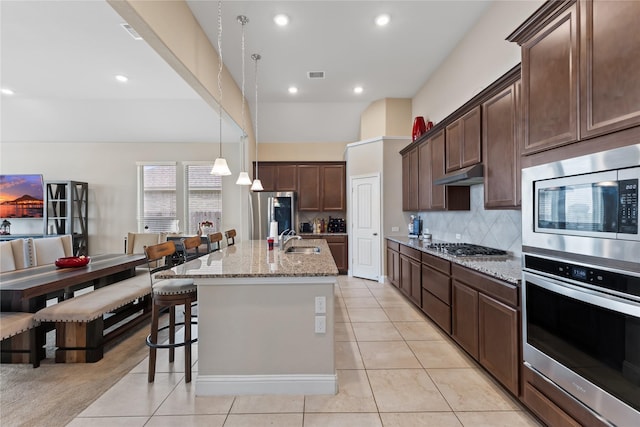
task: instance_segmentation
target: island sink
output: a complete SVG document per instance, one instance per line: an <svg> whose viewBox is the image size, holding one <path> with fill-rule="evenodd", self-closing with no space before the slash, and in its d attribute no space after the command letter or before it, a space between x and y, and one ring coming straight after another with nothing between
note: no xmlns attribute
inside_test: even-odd
<svg viewBox="0 0 640 427"><path fill-rule="evenodd" d="M291 246L285 250L285 253L304 254L319 254L320 252L320 248L315 246Z"/></svg>

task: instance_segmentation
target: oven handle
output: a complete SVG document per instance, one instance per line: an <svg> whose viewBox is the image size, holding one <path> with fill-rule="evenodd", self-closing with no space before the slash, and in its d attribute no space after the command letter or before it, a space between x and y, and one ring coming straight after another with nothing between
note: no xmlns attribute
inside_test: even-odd
<svg viewBox="0 0 640 427"><path fill-rule="evenodd" d="M607 294L586 288L573 285L569 283L546 277L526 271L523 271L523 293L526 299L526 284L529 282L553 292L555 292L570 298L608 309L635 317L640 319L640 303Z"/></svg>

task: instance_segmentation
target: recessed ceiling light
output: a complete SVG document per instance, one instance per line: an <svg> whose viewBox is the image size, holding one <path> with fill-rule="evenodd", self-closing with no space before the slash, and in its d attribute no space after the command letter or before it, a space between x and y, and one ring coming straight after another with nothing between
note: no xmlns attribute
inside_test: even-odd
<svg viewBox="0 0 640 427"><path fill-rule="evenodd" d="M378 15L375 20L376 25L381 26L385 26L389 24L390 20L390 16L387 14L380 14L382 15Z"/></svg>
<svg viewBox="0 0 640 427"><path fill-rule="evenodd" d="M289 21L289 17L287 15L283 14L279 14L274 17L274 22L279 26L284 26L288 25Z"/></svg>
<svg viewBox="0 0 640 427"><path fill-rule="evenodd" d="M3 95L14 95L14 91L8 88L2 88L0 91Z"/></svg>
<svg viewBox="0 0 640 427"><path fill-rule="evenodd" d="M361 86L358 86L354 87L353 91L355 94L359 94L363 93L363 87Z"/></svg>
<svg viewBox="0 0 640 427"><path fill-rule="evenodd" d="M116 75L115 78L118 81L124 83L128 81L128 77L127 77L123 75Z"/></svg>
<svg viewBox="0 0 640 427"><path fill-rule="evenodd" d="M288 92L291 94L296 94L298 92L298 88L294 86L290 86L288 89Z"/></svg>

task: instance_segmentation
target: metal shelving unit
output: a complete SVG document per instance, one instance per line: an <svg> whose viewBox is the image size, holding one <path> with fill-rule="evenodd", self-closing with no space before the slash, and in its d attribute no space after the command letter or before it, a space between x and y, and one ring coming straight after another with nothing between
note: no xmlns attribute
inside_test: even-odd
<svg viewBox="0 0 640 427"><path fill-rule="evenodd" d="M45 197L44 232L45 236L71 234L73 239L73 251L75 256L88 255L88 184L84 182L70 181L45 181Z"/></svg>

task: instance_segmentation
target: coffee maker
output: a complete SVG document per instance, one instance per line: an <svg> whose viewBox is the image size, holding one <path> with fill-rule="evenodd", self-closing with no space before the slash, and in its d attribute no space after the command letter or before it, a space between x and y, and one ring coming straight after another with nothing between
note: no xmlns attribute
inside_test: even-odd
<svg viewBox="0 0 640 427"><path fill-rule="evenodd" d="M408 228L409 228L409 237L412 238L418 238L422 232L422 219L417 215L411 215L411 221Z"/></svg>

